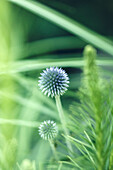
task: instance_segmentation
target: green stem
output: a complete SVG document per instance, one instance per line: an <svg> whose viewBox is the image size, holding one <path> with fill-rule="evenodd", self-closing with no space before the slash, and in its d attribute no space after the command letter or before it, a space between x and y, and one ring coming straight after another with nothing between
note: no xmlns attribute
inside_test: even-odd
<svg viewBox="0 0 113 170"><path fill-rule="evenodd" d="M103 138L103 131L101 127L102 122L102 118L101 111L99 112L98 110L98 112L95 119L96 119L96 143L97 155L97 159L98 163L97 161L98 167L97 169L100 170L104 170L105 168L105 156L103 156L104 145Z"/></svg>
<svg viewBox="0 0 113 170"><path fill-rule="evenodd" d="M53 153L56 160L57 162L58 160L58 158L55 147L52 140L49 139L49 142Z"/></svg>
<svg viewBox="0 0 113 170"><path fill-rule="evenodd" d="M110 156L109 166L109 170L112 170L113 168L113 151L112 149Z"/></svg>
<svg viewBox="0 0 113 170"><path fill-rule="evenodd" d="M61 97L57 95L55 98L56 100L56 105L59 113L60 121L61 121L64 132L65 136L69 136L70 135L68 129L66 127L66 123L64 114L61 102L60 98ZM72 147L70 142L66 139L66 143L69 150L70 151L72 152ZM70 155L71 155L71 154L70 153Z"/></svg>
<svg viewBox="0 0 113 170"><path fill-rule="evenodd" d="M101 89L99 78L98 69L96 65L96 51L92 46L88 45L87 45L84 50L84 56L86 64L84 69L85 79L86 86L90 94L89 95L92 104L93 104L95 116L94 118L95 120L95 131L96 135L95 137L96 155L96 162L97 170L105 170L106 162L107 162L106 158L107 152L105 153L104 149L106 145L104 144L107 143L107 138L104 137L104 132L105 134L106 128L105 123L107 123L107 117L104 112L104 109L106 109L102 107L103 103L103 93ZM105 122L103 127L102 125L103 121Z"/></svg>
<svg viewBox="0 0 113 170"><path fill-rule="evenodd" d="M109 170L112 170L113 168L113 147L112 149L113 143L113 126L112 124L112 129L111 142L111 150L109 162ZM111 113L113 117L113 108L111 112ZM111 122L113 122L113 118L111 118Z"/></svg>

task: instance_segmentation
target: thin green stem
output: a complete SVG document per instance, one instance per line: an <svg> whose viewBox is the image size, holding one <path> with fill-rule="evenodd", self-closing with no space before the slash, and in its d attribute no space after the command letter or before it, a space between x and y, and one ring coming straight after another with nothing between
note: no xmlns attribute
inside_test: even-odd
<svg viewBox="0 0 113 170"><path fill-rule="evenodd" d="M113 168L113 151L112 149L110 156L109 166L109 170L112 170Z"/></svg>
<svg viewBox="0 0 113 170"><path fill-rule="evenodd" d="M64 132L65 135L68 136L69 136L69 132L67 128L66 127L66 122L65 117L62 106L60 98L61 97L57 95L55 98L56 100L56 105L59 113L60 121L61 121ZM70 151L72 152L72 147L70 142L66 139L66 143L69 150Z"/></svg>
<svg viewBox="0 0 113 170"><path fill-rule="evenodd" d="M105 168L105 156L103 156L104 145L103 138L103 131L101 127L102 121L102 114L100 109L100 113L99 111L99 106L98 108L98 113L97 111L95 119L96 121L96 130L95 128L96 134L96 148L97 152L96 150L97 158L97 165L98 165L97 169L100 170L104 170ZM99 115L100 114L100 117Z"/></svg>
<svg viewBox="0 0 113 170"><path fill-rule="evenodd" d="M58 160L58 158L55 147L52 140L50 139L49 138L49 142L53 153L56 160L57 162Z"/></svg>
<svg viewBox="0 0 113 170"><path fill-rule="evenodd" d="M112 131L111 138L111 150L109 162L109 170L112 170L113 168L113 147L112 149L113 143L113 124L111 130ZM112 117L113 115L113 108L111 111ZM111 119L111 122L113 122L113 116Z"/></svg>
<svg viewBox="0 0 113 170"><path fill-rule="evenodd" d="M22 170L19 164L18 163L17 161L17 168L18 166L19 170Z"/></svg>
<svg viewBox="0 0 113 170"><path fill-rule="evenodd" d="M62 162L61 162L58 168L58 170L61 170L62 166Z"/></svg>

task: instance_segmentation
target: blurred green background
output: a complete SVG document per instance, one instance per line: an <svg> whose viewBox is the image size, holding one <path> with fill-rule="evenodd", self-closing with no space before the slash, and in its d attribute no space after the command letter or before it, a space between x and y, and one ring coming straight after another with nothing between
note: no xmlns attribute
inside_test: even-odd
<svg viewBox="0 0 113 170"><path fill-rule="evenodd" d="M75 94L81 83L82 72L82 68L84 64L83 57L83 49L89 42L88 38L84 40L77 35L75 35L53 23L48 21L47 19L34 14L30 10L26 10L24 5L22 7L14 3L5 1L2 0L0 6L0 85L0 102L1 110L0 108L1 138L3 141L3 146L0 153L2 158L1 163L4 169L10 167L15 167L14 169L21 166L23 160L28 159L36 162L37 169L43 169L43 162L47 162L51 156L51 150L48 143L40 138L38 134L38 127L41 121L51 119L55 120L60 128L59 118L58 118L54 100L46 97L40 91L38 87L38 78L43 69L52 66L64 67L70 78L70 86L68 91L62 98L63 107L70 115L69 107L71 103L77 99ZM109 39L108 42L105 38L105 42L109 45L105 47L112 46L113 34L113 0L104 1L106 0L69 0L47 0L34 1L39 2L48 6L62 13L85 26L91 30L96 32L104 37ZM97 48L98 56L97 64L101 66L100 72L100 76L106 79L110 78L112 74L112 67L113 63L112 58L112 52L108 52ZM15 146L15 149L7 152L7 145L11 148L9 143L13 143L12 146ZM55 142L63 139L59 134ZM11 151L11 158L7 157ZM93 43L93 38L89 41ZM7 165L4 165L6 161L8 162ZM95 37L101 37L95 34ZM59 151L62 148L58 148Z"/></svg>

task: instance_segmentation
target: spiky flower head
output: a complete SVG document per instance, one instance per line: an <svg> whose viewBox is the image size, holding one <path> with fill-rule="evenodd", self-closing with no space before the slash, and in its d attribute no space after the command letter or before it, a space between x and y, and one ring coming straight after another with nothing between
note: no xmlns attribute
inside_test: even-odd
<svg viewBox="0 0 113 170"><path fill-rule="evenodd" d="M58 132L58 129L55 122L53 121L47 120L43 122L42 122L40 126L39 127L39 134L43 139L47 140L55 138Z"/></svg>
<svg viewBox="0 0 113 170"><path fill-rule="evenodd" d="M53 97L57 95L61 95L64 94L67 89L69 82L69 78L67 74L63 69L59 68L49 67L51 68L47 68L45 71L44 69L42 74L41 72L41 77L38 77L41 79L37 82L39 82L39 86L42 91L42 93L43 91L45 95L47 94L49 98L49 96Z"/></svg>

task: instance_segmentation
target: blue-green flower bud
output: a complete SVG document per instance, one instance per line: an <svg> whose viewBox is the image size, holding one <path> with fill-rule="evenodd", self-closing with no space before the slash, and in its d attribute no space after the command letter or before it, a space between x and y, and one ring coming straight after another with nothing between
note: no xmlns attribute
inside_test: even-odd
<svg viewBox="0 0 113 170"><path fill-rule="evenodd" d="M41 72L41 77L38 77L41 79L37 82L39 82L39 86L42 91L45 95L47 94L49 98L49 96L53 97L57 95L61 95L64 94L67 89L69 82L69 78L67 74L63 69L59 68L49 67L51 68L47 68L45 71L44 69L42 74Z"/></svg>
<svg viewBox="0 0 113 170"><path fill-rule="evenodd" d="M39 127L39 134L43 139L47 140L52 139L56 137L58 132L58 129L55 122L53 121L47 120L43 122L42 122L40 126Z"/></svg>

